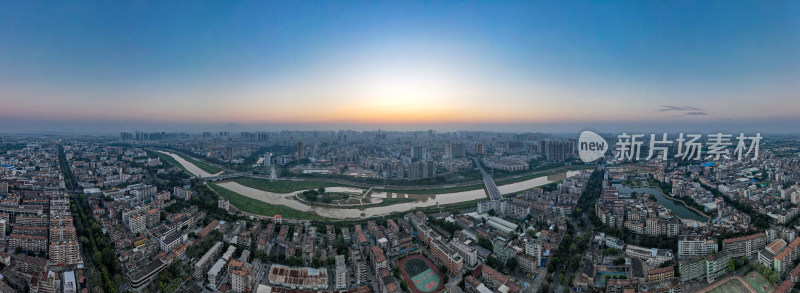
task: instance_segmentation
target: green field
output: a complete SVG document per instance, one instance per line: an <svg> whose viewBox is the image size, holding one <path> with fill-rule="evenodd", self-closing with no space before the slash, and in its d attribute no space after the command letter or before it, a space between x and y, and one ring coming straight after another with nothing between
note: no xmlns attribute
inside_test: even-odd
<svg viewBox="0 0 800 293"><path fill-rule="evenodd" d="M736 279L730 279L723 283L707 292L708 293L750 293L750 291L740 280Z"/></svg>
<svg viewBox="0 0 800 293"><path fill-rule="evenodd" d="M297 191L313 189L317 189L321 187L350 187L343 184L318 181L296 181L284 180L272 181L265 179L249 177L241 177L233 180L233 181L245 186L260 190L278 193L289 193Z"/></svg>
<svg viewBox="0 0 800 293"><path fill-rule="evenodd" d="M286 218L290 218L316 220L321 220L323 218L314 214L297 210L284 206L271 204L255 199L250 198L224 188L212 183L208 185L219 195L229 200L231 204L241 211L254 214L269 216L280 215Z"/></svg>

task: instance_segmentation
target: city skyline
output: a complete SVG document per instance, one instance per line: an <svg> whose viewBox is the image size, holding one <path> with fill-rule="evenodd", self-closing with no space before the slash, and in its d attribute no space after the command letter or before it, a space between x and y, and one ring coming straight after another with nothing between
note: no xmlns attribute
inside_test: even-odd
<svg viewBox="0 0 800 293"><path fill-rule="evenodd" d="M739 131L771 133L795 133L800 120L800 105L796 101L800 87L794 81L800 77L800 35L799 4L790 2L752 3L670 3L626 2L583 5L527 3L319 3L313 2L212 4L97 4L86 2L75 4L8 3L0 16L0 101L0 133L59 132L115 133L119 131L201 131L207 129L255 130L310 129L403 130L413 129L576 132L589 126L605 131Z"/></svg>

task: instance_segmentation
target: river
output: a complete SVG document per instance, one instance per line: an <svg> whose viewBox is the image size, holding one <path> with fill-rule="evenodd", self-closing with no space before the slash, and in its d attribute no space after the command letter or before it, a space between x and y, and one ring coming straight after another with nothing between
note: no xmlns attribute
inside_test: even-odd
<svg viewBox="0 0 800 293"><path fill-rule="evenodd" d="M323 217L345 219L377 216L390 214L396 212L403 212L422 207L450 204L486 198L484 189L438 194L413 194L373 191L370 196L381 198L411 198L415 201L385 206L358 208L343 208L309 205L294 199L294 195L303 192L303 190L284 194L264 191L248 187L232 181L214 184L242 195L268 203L281 205L302 211L313 212ZM580 171L570 171L547 176L543 176L515 183L498 186L499 191L504 194L516 192L554 182L577 175ZM192 163L173 153L158 151L172 157L188 171L196 176L205 177L214 176L219 174L211 174L204 171ZM343 192L361 194L364 189L345 187L327 187L326 190L332 192Z"/></svg>
<svg viewBox="0 0 800 293"><path fill-rule="evenodd" d="M192 163L179 156L174 153L156 150L158 152L169 156L176 160L180 164L190 173L195 176L203 177L207 177L216 176L221 174L225 171L220 171L219 173L215 174L208 173Z"/></svg>
<svg viewBox="0 0 800 293"><path fill-rule="evenodd" d="M652 187L629 187L622 184L612 184L622 193L626 193L628 194L634 192L647 194L655 196L658 203L671 210L673 214L682 219L694 220L700 222L706 222L708 219L687 208L682 204L666 198L659 189Z"/></svg>
<svg viewBox="0 0 800 293"><path fill-rule="evenodd" d="M412 198L414 201L386 206L370 207L358 209L354 208L340 208L309 205L293 199L294 195L303 191L282 194L264 191L248 187L232 181L217 184L219 186L245 196L272 204L278 204L302 211L313 212L323 217L344 219L349 218L359 218L386 215L397 212L403 212L422 207L458 203L487 197L483 189L449 193L433 194L416 194L373 192L371 196L383 198ZM543 176L520 182L499 186L499 190L504 194L516 192L557 181L577 175L580 171L571 171L547 176ZM336 187L327 187L326 190L336 192L347 192L360 193L364 190L356 188Z"/></svg>

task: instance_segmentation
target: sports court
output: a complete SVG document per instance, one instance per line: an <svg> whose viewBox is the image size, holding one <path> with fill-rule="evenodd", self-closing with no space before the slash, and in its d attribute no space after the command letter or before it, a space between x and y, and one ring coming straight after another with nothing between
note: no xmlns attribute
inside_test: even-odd
<svg viewBox="0 0 800 293"><path fill-rule="evenodd" d="M755 271L751 271L751 272L747 274L744 278L747 283L753 288L755 289L757 293L765 293L774 291L774 286L759 273Z"/></svg>
<svg viewBox="0 0 800 293"><path fill-rule="evenodd" d="M626 276L626 272L601 271L597 271L597 282L601 287L605 287L606 285L607 280L611 279L613 277L622 277Z"/></svg>
<svg viewBox="0 0 800 293"><path fill-rule="evenodd" d="M720 284L712 289L706 292L709 293L752 293L745 285L742 281L736 278L731 278Z"/></svg>
<svg viewBox="0 0 800 293"><path fill-rule="evenodd" d="M409 284L409 288L413 292L418 293L437 292L441 290L443 286L441 279L441 275L437 268L425 257L417 255L407 257L400 262L400 266L403 276Z"/></svg>

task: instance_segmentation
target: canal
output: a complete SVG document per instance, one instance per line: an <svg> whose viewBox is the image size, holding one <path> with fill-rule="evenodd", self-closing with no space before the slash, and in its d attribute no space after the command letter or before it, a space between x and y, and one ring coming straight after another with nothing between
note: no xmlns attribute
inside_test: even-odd
<svg viewBox="0 0 800 293"><path fill-rule="evenodd" d="M676 202L665 197L659 189L652 187L629 187L622 184L612 184L622 193L629 194L633 192L642 193L652 195L654 195L658 203L671 210L674 215L682 219L688 219L702 222L706 222L708 219L689 209L679 202Z"/></svg>

